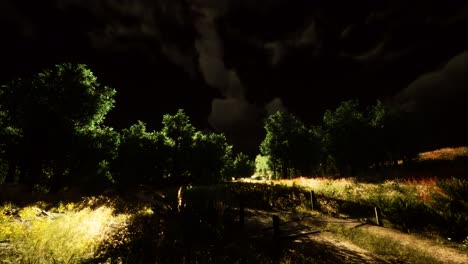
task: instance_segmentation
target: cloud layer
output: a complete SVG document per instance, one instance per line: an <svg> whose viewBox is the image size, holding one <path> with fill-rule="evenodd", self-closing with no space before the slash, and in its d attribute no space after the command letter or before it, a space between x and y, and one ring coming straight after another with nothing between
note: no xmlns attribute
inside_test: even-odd
<svg viewBox="0 0 468 264"><path fill-rule="evenodd" d="M429 114L436 113L454 112L454 110L460 110L465 107L468 100L468 50L453 57L442 67L438 70L424 74L408 85L408 87L399 93L396 98L400 105L402 110L410 112L424 112Z"/></svg>
<svg viewBox="0 0 468 264"><path fill-rule="evenodd" d="M166 93L189 104L204 104L203 118L215 129L233 135L242 131L261 131L262 120L269 113L288 110L314 122L323 111L337 105L337 101L358 97L372 102L377 97L394 96L403 110L427 114L427 120L432 118L438 122L454 123L453 119L442 116L457 116L463 109L466 99L468 37L464 33L468 25L468 4L462 2L429 4L412 1L363 2L343 1L339 7L329 1L287 0L138 0L132 1L110 0L60 0L29 3L22 1L5 0L0 3L0 29L5 32L2 55L6 64L11 64L18 69L33 64L31 57L36 56L39 65L64 59L76 58L93 63L96 56L110 61L108 67L121 67L127 57L129 64L139 64L140 68L130 65L123 70L108 74L108 78L124 79L122 73L137 68L133 74L137 85L153 90L154 97L162 97L156 104L168 104ZM119 66L111 65L117 61Z"/></svg>

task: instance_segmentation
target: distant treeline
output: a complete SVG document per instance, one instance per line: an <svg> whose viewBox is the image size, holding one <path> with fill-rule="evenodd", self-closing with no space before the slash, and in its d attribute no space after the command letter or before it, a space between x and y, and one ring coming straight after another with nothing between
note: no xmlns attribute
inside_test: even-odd
<svg viewBox="0 0 468 264"><path fill-rule="evenodd" d="M257 158L257 164L263 159L266 166L260 174L272 174L276 177L288 178L292 176L305 175L333 175L337 174L349 176L364 172L371 168L376 169L398 165L399 162L407 163L413 160L420 149L418 137L418 119L408 113L397 111L379 101L365 109L361 108L357 99L343 102L334 110L328 110L324 113L322 122L316 126L309 126L290 113L278 112L269 116L265 123L266 136L260 147L261 156Z"/></svg>
<svg viewBox="0 0 468 264"><path fill-rule="evenodd" d="M147 131L146 124L140 121L129 127L118 131L104 124L107 113L114 107L116 90L100 84L85 64L64 63L56 65L31 76L15 79L1 86L0 91L0 183L19 183L38 190L54 192L75 186L98 190L110 185L125 188L141 184L167 185L197 183L213 183L234 177L249 176L253 174L255 165L252 159L242 153L235 154L223 134L201 132L193 127L188 116L181 109L177 113L163 115L161 131ZM361 109L357 100L343 102L337 109L324 112L322 125L308 126L290 113L278 112L269 116L265 122L266 137L260 147L260 154L266 159L267 169L277 176L286 177L302 174L334 173L353 174L371 167L390 166L401 160L410 160L418 150L414 122L409 115L393 111L379 101L368 109Z"/></svg>
<svg viewBox="0 0 468 264"><path fill-rule="evenodd" d="M128 128L118 131L104 124L105 115L114 107L116 90L99 84L96 78L86 65L66 63L57 65L32 76L13 80L0 87L0 183L19 183L38 190L55 192L63 189L77 186L90 190L99 190L111 185L129 189L132 185L145 184L165 185L195 183L211 183L235 176L247 176L253 174L253 164L242 152L235 155L223 134L205 133L196 130L191 124L188 116L181 110L172 115L168 114L163 116L161 131L147 131L145 123L139 121Z"/></svg>

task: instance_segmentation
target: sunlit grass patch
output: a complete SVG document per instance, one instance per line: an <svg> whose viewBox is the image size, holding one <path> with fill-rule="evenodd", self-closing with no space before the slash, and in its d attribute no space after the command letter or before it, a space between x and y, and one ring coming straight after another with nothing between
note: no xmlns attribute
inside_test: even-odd
<svg viewBox="0 0 468 264"><path fill-rule="evenodd" d="M399 229L405 232L424 234L431 237L437 236L449 238L459 243L467 236L466 222L468 221L468 204L466 200L468 196L468 181L464 178L448 177L442 178L434 177L398 178L390 179L380 182L370 182L360 181L355 178L302 178L267 181L254 181L245 185L252 185L244 191L252 193L249 200L253 200L253 197L262 198L262 196L252 194L262 190L272 194L265 197L272 201L279 201L279 194L283 193L283 197L287 199L295 198L290 195L285 195L284 192L293 193L305 192L305 197L300 199L293 203L283 199L281 204L285 205L282 209L297 210L303 202L307 203L306 207L310 207L310 196L309 191L314 191L317 203L314 209L333 216L375 219L375 207L379 208L381 213L380 220L383 220L385 226ZM270 202L270 206L278 206L278 202Z"/></svg>
<svg viewBox="0 0 468 264"><path fill-rule="evenodd" d="M452 148L444 148L432 151L424 152L419 154L418 157L421 160L453 160L457 158L458 157L468 157L468 147L456 147Z"/></svg>
<svg viewBox="0 0 468 264"><path fill-rule="evenodd" d="M393 263L439 263L436 259L414 246L405 244L400 241L391 239L380 235L357 228L352 228L352 229L329 223L325 229L337 235L343 239L348 240L357 245L373 253L381 256Z"/></svg>
<svg viewBox="0 0 468 264"><path fill-rule="evenodd" d="M87 259L92 258L100 243L104 240L114 231L114 227L125 224L129 216L124 214L115 215L113 208L104 205L92 209L88 207L76 209L80 206L70 204L64 208L55 208L58 213L46 212L36 206L29 206L22 208L14 208L10 205L3 206L0 211L0 239L3 243L3 252L0 256L0 263L78 263Z"/></svg>

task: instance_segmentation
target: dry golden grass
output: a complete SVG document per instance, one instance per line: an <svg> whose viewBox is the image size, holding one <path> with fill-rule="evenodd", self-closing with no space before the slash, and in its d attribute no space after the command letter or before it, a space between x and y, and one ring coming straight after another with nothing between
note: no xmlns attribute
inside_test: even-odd
<svg viewBox="0 0 468 264"><path fill-rule="evenodd" d="M92 258L101 242L109 237L115 230L115 226L123 227L129 216L125 214L114 214L114 209L109 205L102 205L96 208L89 207L90 199L79 203L62 204L45 212L42 207L47 205L41 203L23 207L16 207L11 204L0 205L0 241L4 243L0 257L0 263L80 263L85 260Z"/></svg>
<svg viewBox="0 0 468 264"><path fill-rule="evenodd" d="M446 147L448 148L444 148L432 151L424 152L419 154L418 156L420 160L453 160L457 158L458 157L468 157L468 147L456 147L452 148Z"/></svg>

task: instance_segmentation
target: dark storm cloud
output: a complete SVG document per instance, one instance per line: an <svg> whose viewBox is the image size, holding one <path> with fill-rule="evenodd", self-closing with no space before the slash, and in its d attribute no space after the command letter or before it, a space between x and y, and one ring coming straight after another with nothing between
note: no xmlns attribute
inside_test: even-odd
<svg viewBox="0 0 468 264"><path fill-rule="evenodd" d="M400 109L419 117L421 133L421 137L426 137L427 144L435 144L436 146L453 145L463 145L468 144L467 140L468 128L465 123L466 117L466 107L468 100L468 49L452 58L444 65L440 69L424 74L411 83L408 87L399 93L395 98Z"/></svg>
<svg viewBox="0 0 468 264"><path fill-rule="evenodd" d="M227 69L224 62L224 52L223 41L219 35L216 25L216 21L219 16L223 15L224 9L209 4L211 2L205 2L208 4L202 5L203 1L198 1L200 5L196 5L192 8L199 14L194 24L198 34L195 44L198 53L199 63L199 68L207 84L219 90L223 98L213 99L211 112L208 118L209 123L218 130L225 131L230 129L235 126L248 122L250 118L255 118L256 108L246 100L244 88L236 72L232 70Z"/></svg>
<svg viewBox="0 0 468 264"><path fill-rule="evenodd" d="M272 114L279 111L282 112L287 112L287 109L284 104L281 98L277 97L276 97L265 106L267 113L268 114Z"/></svg>
<svg viewBox="0 0 468 264"><path fill-rule="evenodd" d="M37 43L42 45L30 54L35 54L47 48L51 50L41 58L48 58L64 49L56 58L69 58L68 53L79 54L71 58L93 57L87 61L107 60L140 65L132 78L138 78L138 84L155 84L164 97L164 88L172 84L172 77L184 75L178 83L186 86L173 93L174 101L184 100L190 104L204 96L210 98L199 104L207 105L202 115L207 115L210 106L208 102L214 95L219 97L211 101L211 112L207 117L210 124L219 131L227 132L257 126L267 114L277 111L303 111L304 115L325 109L329 104L348 96L358 97L391 96L410 79L459 51L466 48L466 42L452 42L458 47L450 48L451 43L442 43L441 38L451 42L465 26L468 8L441 4L415 4L410 1L381 4L374 1L359 4L346 1L339 8L328 1L284 0L98 0L57 0L34 5L41 8L41 12L32 12L30 6L12 0L0 2L0 20L17 25L14 35L21 35L24 48L31 44L23 39L39 36ZM398 95L398 101L403 108L412 111L436 111L438 105L445 104L451 109L460 108L466 98L466 89L460 84L468 80L452 68L463 69L462 60L467 58L462 54L453 59L441 70L422 76ZM154 82L147 81L158 76L158 71L167 67L169 74ZM383 92L378 91L379 82L390 83L379 87L393 87L391 91ZM196 89L205 89L196 100ZM314 99L305 95L312 90ZM11 55L10 61L16 61L16 55ZM48 21L42 13L51 15ZM156 69L153 77L150 69ZM129 78L122 75L120 81ZM128 72L126 67L121 73ZM434 56L428 56L431 50Z"/></svg>
<svg viewBox="0 0 468 264"><path fill-rule="evenodd" d="M242 92L230 91L233 89L243 89L238 81L235 87L230 88L230 75L224 64L223 55L224 57L223 42L218 33L215 22L221 12L218 10L213 8L209 8L202 6L204 7L195 7L195 10L200 14L195 22L195 27L199 36L198 37L195 43L197 51L199 55L199 66L205 80L208 84L220 90L223 96L228 97L240 97Z"/></svg>
<svg viewBox="0 0 468 264"><path fill-rule="evenodd" d="M230 133L240 130L250 130L257 129L264 111L262 107L249 102L246 97L246 90L237 72L233 69L228 69L225 64L224 57L224 41L220 35L217 23L218 19L224 15L227 7L227 1L218 1L216 6L213 2L203 1L198 1L199 5L192 7L199 15L195 21L195 25L198 35L196 42L196 48L198 53L199 63L199 68L207 84L219 90L223 98L217 98L212 101L212 105L211 112L208 118L209 123L219 131ZM285 109L280 99L277 99L266 108L281 110ZM306 40L307 36L300 36Z"/></svg>
<svg viewBox="0 0 468 264"><path fill-rule="evenodd" d="M86 33L95 49L110 52L125 52L131 50L138 51L149 59L154 59L156 53L162 54L174 64L179 66L186 72L193 76L196 71L195 59L193 45L193 37L192 18L188 15L189 7L184 1L148 1L144 0L136 1L128 1L106 0L101 1L83 0L58 0L57 5L63 12L79 8L86 10L96 20L94 28Z"/></svg>
<svg viewBox="0 0 468 264"><path fill-rule="evenodd" d="M10 27L14 26L19 27L15 29L19 32L21 37L30 39L35 37L36 30L33 24L27 17L26 15L21 12L18 8L9 1L2 1L0 4L0 12L1 22L3 20L6 25Z"/></svg>
<svg viewBox="0 0 468 264"><path fill-rule="evenodd" d="M122 1L110 0L102 1L80 0L57 1L59 8L64 11L79 7L88 10L102 25L87 32L92 44L96 49L114 52L137 51L149 58L153 57L156 51L164 55L173 63L180 66L193 77L199 73L208 85L217 89L222 97L213 100L211 113L208 118L210 124L220 130L227 130L237 126L247 126L255 121L262 109L247 101L245 88L236 71L225 66L224 57L224 41L220 36L217 22L219 18L224 16L231 1L198 0L186 1L144 1Z"/></svg>
<svg viewBox="0 0 468 264"><path fill-rule="evenodd" d="M448 61L441 69L422 75L414 81L405 89L396 96L396 99L403 110L411 112L426 112L429 114L439 112L450 112L453 110L463 109L468 100L468 50L457 55ZM454 112L455 115L461 114Z"/></svg>
<svg viewBox="0 0 468 264"><path fill-rule="evenodd" d="M241 126L247 128L251 124L253 120L257 119L258 112L258 108L254 105L249 103L245 100L242 100L234 98L230 98L218 99L219 98L213 100L212 105L212 110L209 117L209 122L216 130L221 131L229 131L236 127Z"/></svg>
<svg viewBox="0 0 468 264"><path fill-rule="evenodd" d="M314 20L312 20L301 28L282 39L270 42L264 43L264 47L271 55L270 60L271 66L276 66L281 63L283 59L287 56L289 51L293 49L302 48L306 47L318 51L320 47L320 41L317 30L317 26Z"/></svg>

